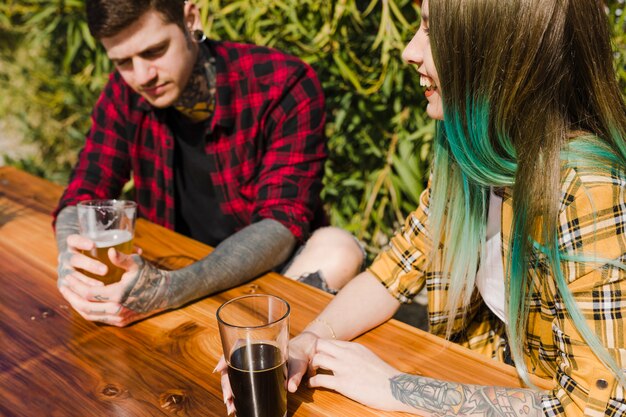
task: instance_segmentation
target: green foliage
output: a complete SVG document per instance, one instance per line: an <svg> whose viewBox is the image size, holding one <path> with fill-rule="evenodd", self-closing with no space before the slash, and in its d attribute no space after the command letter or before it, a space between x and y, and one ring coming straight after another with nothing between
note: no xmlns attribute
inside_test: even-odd
<svg viewBox="0 0 626 417"><path fill-rule="evenodd" d="M0 78L0 89L5 92L0 99L0 112L8 123L22 130L25 143L36 144L38 152L19 160L5 158L6 162L59 182L65 182L74 163L88 127L90 110L111 68L109 61L89 35L84 17L82 0L23 0L0 3Z"/></svg>
<svg viewBox="0 0 626 417"><path fill-rule="evenodd" d="M612 31L612 39L615 52L614 58L615 58L616 69L620 83L621 90L626 94L626 5L624 0L612 0L608 2L608 12L610 24Z"/></svg>
<svg viewBox="0 0 626 417"><path fill-rule="evenodd" d="M415 208L427 176L434 125L424 114L425 102L414 69L404 64L399 54L417 28L419 11L411 0L195 0L200 7L207 34L213 38L254 43L274 47L298 56L313 66L317 72L327 97L327 132L331 156L326 168L324 199L333 224L350 230L369 245L370 252L375 254L408 213ZM89 113L112 67L99 45L89 36L84 17L84 0L6 0L0 4L0 111L2 122L22 131L25 142L37 145L38 153L16 160L4 158L6 162L62 183L66 182L89 125ZM622 87L626 92L626 46L624 6L623 0L612 0L608 3L616 50L616 64Z"/></svg>

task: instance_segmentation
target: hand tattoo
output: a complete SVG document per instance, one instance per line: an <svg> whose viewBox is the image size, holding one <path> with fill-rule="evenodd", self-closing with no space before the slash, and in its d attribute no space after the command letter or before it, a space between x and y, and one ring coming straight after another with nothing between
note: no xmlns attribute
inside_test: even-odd
<svg viewBox="0 0 626 417"><path fill-rule="evenodd" d="M122 300L122 306L139 313L147 313L162 310L168 307L168 290L170 275L169 271L160 270L153 265L144 261L139 256L135 256L141 264L140 268L133 283Z"/></svg>
<svg viewBox="0 0 626 417"><path fill-rule="evenodd" d="M472 415L490 417L515 417L522 416L526 417L542 415L542 408L539 394L527 389L473 386L436 380L429 378L405 374L401 374L390 378L390 386L393 397L401 402L419 410L427 411L436 416L461 415Z"/></svg>

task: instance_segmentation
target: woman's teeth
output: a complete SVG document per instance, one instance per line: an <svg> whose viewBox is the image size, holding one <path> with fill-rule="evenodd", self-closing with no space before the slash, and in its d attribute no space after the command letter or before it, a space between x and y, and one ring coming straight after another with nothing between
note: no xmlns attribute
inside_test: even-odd
<svg viewBox="0 0 626 417"><path fill-rule="evenodd" d="M428 89L432 89L436 88L433 84L430 78L423 75L420 75L420 86L425 87Z"/></svg>

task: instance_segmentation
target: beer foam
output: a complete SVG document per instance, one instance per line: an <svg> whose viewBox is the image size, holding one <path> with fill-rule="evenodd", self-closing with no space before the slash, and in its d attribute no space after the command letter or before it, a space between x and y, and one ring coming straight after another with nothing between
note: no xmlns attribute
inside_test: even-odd
<svg viewBox="0 0 626 417"><path fill-rule="evenodd" d="M125 230L117 229L108 230L99 232L97 237L92 238L97 248L103 248L110 247L130 241L132 239L132 235L129 231Z"/></svg>

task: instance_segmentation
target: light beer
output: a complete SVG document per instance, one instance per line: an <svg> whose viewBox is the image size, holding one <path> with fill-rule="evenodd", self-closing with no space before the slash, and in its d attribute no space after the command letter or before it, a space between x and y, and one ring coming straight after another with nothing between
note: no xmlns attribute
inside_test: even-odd
<svg viewBox="0 0 626 417"><path fill-rule="evenodd" d="M103 276L97 275L81 270L82 273L89 277L99 280L108 285L119 281L125 270L112 264L109 258L108 253L109 248L113 248L119 252L127 254L132 254L132 233L126 230L114 229L99 232L99 234L95 237L88 236L95 242L95 248L90 251L80 251L84 254L99 261L107 266L108 272Z"/></svg>

